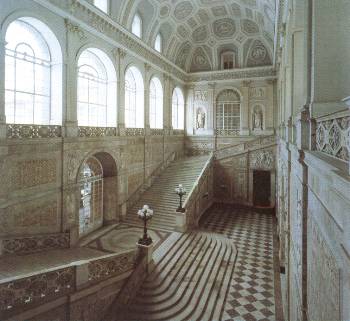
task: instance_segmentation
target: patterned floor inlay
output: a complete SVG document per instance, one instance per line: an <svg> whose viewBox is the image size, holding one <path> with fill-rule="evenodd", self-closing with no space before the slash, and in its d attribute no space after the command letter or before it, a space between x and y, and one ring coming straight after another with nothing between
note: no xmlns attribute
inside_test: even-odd
<svg viewBox="0 0 350 321"><path fill-rule="evenodd" d="M270 214L257 213L253 211L244 209L235 209L231 206L225 205L215 205L203 218L201 222L201 227L213 232L222 234L233 240L238 252L237 259L230 290L225 307L224 321L258 321L278 320L275 315L275 304L280 304L279 300L275 302L275 283L273 249L273 235L274 231L273 216Z"/></svg>
<svg viewBox="0 0 350 321"><path fill-rule="evenodd" d="M136 227L125 224L120 224L100 235L96 238L85 245L85 247L111 253L119 253L135 249L137 243L139 239L143 234L143 229L140 227ZM151 230L149 228L148 233L153 240L155 249L171 234L170 232Z"/></svg>

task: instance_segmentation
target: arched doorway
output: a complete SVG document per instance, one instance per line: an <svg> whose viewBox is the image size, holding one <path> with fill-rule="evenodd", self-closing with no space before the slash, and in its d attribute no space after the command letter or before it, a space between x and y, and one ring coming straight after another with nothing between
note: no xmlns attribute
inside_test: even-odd
<svg viewBox="0 0 350 321"><path fill-rule="evenodd" d="M79 220L79 236L83 236L96 229L102 226L103 222L103 168L100 162L97 158L90 156L83 164L80 169L78 183L79 183L80 193Z"/></svg>

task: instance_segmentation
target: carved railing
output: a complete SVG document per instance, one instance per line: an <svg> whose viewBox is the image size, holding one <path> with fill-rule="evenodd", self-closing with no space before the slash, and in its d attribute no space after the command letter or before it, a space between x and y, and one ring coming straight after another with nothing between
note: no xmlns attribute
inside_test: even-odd
<svg viewBox="0 0 350 321"><path fill-rule="evenodd" d="M200 174L197 179L192 188L188 193L188 195L183 205L185 210L186 228L192 228L197 227L201 216L212 204L213 200L213 168L214 158L213 153L211 153ZM178 215L182 215L179 212Z"/></svg>
<svg viewBox="0 0 350 321"><path fill-rule="evenodd" d="M239 154L245 152L250 149L256 149L276 144L277 143L276 138L276 136L272 135L270 136L263 136L248 142L241 143L234 145L228 146L215 151L214 155L216 159L221 159Z"/></svg>
<svg viewBox="0 0 350 321"><path fill-rule="evenodd" d="M56 249L68 248L70 244L70 237L69 233L57 233L51 234L36 235L24 237L20 237L2 238L2 245L0 250L0 254L5 255L13 254L20 255L33 253L43 251L49 250Z"/></svg>
<svg viewBox="0 0 350 321"><path fill-rule="evenodd" d="M22 124L7 124L7 139L24 139L47 138L57 138L62 136L62 130L61 126L55 125L38 125L28 124L30 125Z"/></svg>
<svg viewBox="0 0 350 321"><path fill-rule="evenodd" d="M240 136L240 130L238 129L233 130L223 129L216 129L215 131L215 135L218 136Z"/></svg>
<svg viewBox="0 0 350 321"><path fill-rule="evenodd" d="M163 136L164 134L164 129L159 129L154 128L150 129L150 134L154 136Z"/></svg>
<svg viewBox="0 0 350 321"><path fill-rule="evenodd" d="M144 128L126 128L125 131L125 135L128 136L143 136L145 135L145 131Z"/></svg>
<svg viewBox="0 0 350 321"><path fill-rule="evenodd" d="M316 150L332 156L340 160L345 162L349 161L349 150L347 145L349 141L350 137L350 120L349 111L338 113L331 115L319 118L316 121Z"/></svg>
<svg viewBox="0 0 350 321"><path fill-rule="evenodd" d="M25 277L8 280L0 281L0 315L5 319L16 314L53 300L63 296L69 295L77 290L94 284L113 277L119 276L124 274L125 278L129 276L135 268L138 257L138 251L135 249L119 254L107 255L101 258L77 262L56 270Z"/></svg>
<svg viewBox="0 0 350 321"><path fill-rule="evenodd" d="M83 126L79 126L78 129L78 136L81 137L99 137L116 136L117 132L117 129L114 127L93 127Z"/></svg>

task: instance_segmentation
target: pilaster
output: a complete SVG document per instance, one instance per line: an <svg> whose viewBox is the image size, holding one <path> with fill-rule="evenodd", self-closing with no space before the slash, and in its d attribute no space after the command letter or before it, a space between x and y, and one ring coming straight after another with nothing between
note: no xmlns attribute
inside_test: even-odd
<svg viewBox="0 0 350 321"><path fill-rule="evenodd" d="M115 48L114 53L115 57L118 68L117 89L118 94L117 95L117 120L118 132L120 136L125 136L125 66L125 62L126 52L120 48Z"/></svg>
<svg viewBox="0 0 350 321"><path fill-rule="evenodd" d="M249 135L250 132L249 127L249 120L250 116L249 105L249 94L251 83L251 81L243 81L242 84L241 91L243 98L242 96L241 111L241 125L240 134L243 135Z"/></svg>
<svg viewBox="0 0 350 321"><path fill-rule="evenodd" d="M6 123L5 104L5 49L6 43L4 39L0 39L0 140L5 139L6 139Z"/></svg>
<svg viewBox="0 0 350 321"><path fill-rule="evenodd" d="M144 121L145 135L148 136L150 135L150 72L151 66L145 62L144 67L144 72L145 70L144 79Z"/></svg>

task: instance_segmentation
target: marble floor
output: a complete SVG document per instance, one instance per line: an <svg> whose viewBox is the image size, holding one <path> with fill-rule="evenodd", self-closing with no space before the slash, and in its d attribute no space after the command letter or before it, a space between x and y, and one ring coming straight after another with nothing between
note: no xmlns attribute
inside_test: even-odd
<svg viewBox="0 0 350 321"><path fill-rule="evenodd" d="M237 209L229 205L215 205L203 218L200 225L206 230L225 235L227 238L232 239L238 251L237 259L232 280L230 291L226 301L224 321L252 321L256 320L263 321L282 321L280 289L278 281L279 277L277 268L278 264L276 254L274 256L274 240L275 226L273 216L270 214L259 213L251 210L241 209Z"/></svg>
<svg viewBox="0 0 350 321"><path fill-rule="evenodd" d="M144 320L201 321L205 320L214 321L251 321L255 320L264 321L282 321L280 293L278 278L278 263L274 258L274 240L275 226L272 214L262 213L245 209L238 209L230 205L214 205L203 217L198 231L183 234L179 233L173 233L164 241L154 255L156 266L139 291L130 307L125 311L119 321L129 320L140 321ZM232 253L227 257L228 252Z"/></svg>

